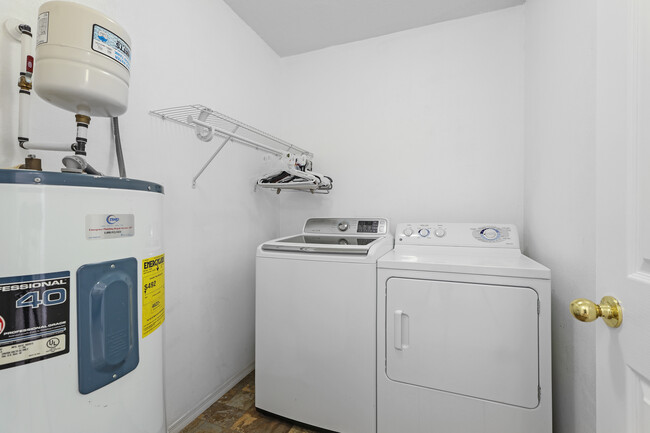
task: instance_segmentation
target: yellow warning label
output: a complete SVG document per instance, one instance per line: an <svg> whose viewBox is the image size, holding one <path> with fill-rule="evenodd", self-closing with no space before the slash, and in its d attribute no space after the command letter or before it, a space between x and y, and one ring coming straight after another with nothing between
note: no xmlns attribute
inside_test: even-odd
<svg viewBox="0 0 650 433"><path fill-rule="evenodd" d="M147 336L157 329L165 321L165 293L164 258L164 254L143 260L142 265L142 276L143 328L143 338Z"/></svg>

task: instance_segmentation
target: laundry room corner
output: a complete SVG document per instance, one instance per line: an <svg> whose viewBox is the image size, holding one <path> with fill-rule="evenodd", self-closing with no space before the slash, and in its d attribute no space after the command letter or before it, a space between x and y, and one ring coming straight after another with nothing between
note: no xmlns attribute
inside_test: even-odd
<svg viewBox="0 0 650 433"><path fill-rule="evenodd" d="M164 214L165 226L164 239L166 259L165 381L167 421L172 431L178 431L253 368L254 252L258 243L275 236L278 224L276 196L268 191L253 191L259 175L275 168L277 161L265 153L232 144L226 146L192 188L192 179L219 145L218 139L208 143L198 140L192 130L156 119L147 113L152 110L192 103L206 104L278 135L280 91L276 85L280 71L278 57L224 2L198 1L191 4L173 3L88 0L81 3L109 15L124 26L131 36L133 56L128 111L119 121L128 177L157 181L165 187ZM0 50L3 60L0 72L1 126L0 165L5 168L16 165L29 152L18 149L16 138L18 92L16 85L21 46L3 30L0 35ZM38 140L62 141L74 131L74 116L33 97L32 112L32 133ZM109 120L97 117L90 123L88 138L88 161L100 172L118 176ZM0 10L0 22L14 17L35 26L40 0L4 3ZM64 152L38 152L46 169L57 170Z"/></svg>
<svg viewBox="0 0 650 433"><path fill-rule="evenodd" d="M142 59L147 64L134 79L134 88L140 82L142 98L131 107L141 115L131 118L135 141L148 143L140 161L142 168L150 176L165 175L168 189L166 205L169 276L169 305L166 334L165 375L168 423L171 432L179 431L253 368L254 308L254 252L257 245L266 238L273 236L277 225L275 197L267 192L253 190L257 178L274 167L276 161L264 153L229 142L198 178L194 189L191 182L224 140L218 138L205 142L198 139L192 130L149 116L148 111L189 104L202 104L276 134L279 113L275 106L279 91L274 84L278 78L278 57L222 2L200 1L188 6L175 2L161 9L153 2L134 4L135 12L129 15L132 26L141 28ZM149 127L149 134L136 133L138 117ZM138 20L153 12L145 27ZM160 76L150 76L155 70ZM155 34L155 39L144 35ZM162 166L150 165L154 161Z"/></svg>
<svg viewBox="0 0 650 433"><path fill-rule="evenodd" d="M596 431L596 357L596 327L584 326L569 314L568 304L575 298L595 298L596 280L596 108L596 1L547 1L529 0L526 5L526 111L525 170L525 220L526 254L552 269L554 432L588 433Z"/></svg>

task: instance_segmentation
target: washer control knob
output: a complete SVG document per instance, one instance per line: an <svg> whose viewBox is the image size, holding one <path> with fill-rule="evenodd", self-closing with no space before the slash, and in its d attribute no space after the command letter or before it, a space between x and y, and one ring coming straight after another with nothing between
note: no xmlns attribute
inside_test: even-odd
<svg viewBox="0 0 650 433"><path fill-rule="evenodd" d="M499 236L499 232L496 229L492 228L486 228L481 233L485 239L490 240L494 240Z"/></svg>
<svg viewBox="0 0 650 433"><path fill-rule="evenodd" d="M349 228L349 224L346 222L340 222L338 225L338 229L341 231L345 231Z"/></svg>
<svg viewBox="0 0 650 433"><path fill-rule="evenodd" d="M435 236L441 238L445 236L446 234L446 230L442 228L439 228L434 231Z"/></svg>
<svg viewBox="0 0 650 433"><path fill-rule="evenodd" d="M403 234L406 236L411 236L413 234L413 230L411 228L407 228L403 230Z"/></svg>
<svg viewBox="0 0 650 433"><path fill-rule="evenodd" d="M430 232L430 230L426 228L422 228L417 232L419 233L421 237L425 237L429 236Z"/></svg>

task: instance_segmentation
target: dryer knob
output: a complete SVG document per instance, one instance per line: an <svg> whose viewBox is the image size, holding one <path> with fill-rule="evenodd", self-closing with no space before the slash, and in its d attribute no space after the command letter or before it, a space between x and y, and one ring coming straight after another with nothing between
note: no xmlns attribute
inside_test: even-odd
<svg viewBox="0 0 650 433"><path fill-rule="evenodd" d="M499 236L499 231L493 228L487 228L481 231L481 233L485 239L490 240L496 240Z"/></svg>
<svg viewBox="0 0 650 433"><path fill-rule="evenodd" d="M338 225L338 229L341 231L345 231L349 228L349 224L346 222L340 222Z"/></svg>

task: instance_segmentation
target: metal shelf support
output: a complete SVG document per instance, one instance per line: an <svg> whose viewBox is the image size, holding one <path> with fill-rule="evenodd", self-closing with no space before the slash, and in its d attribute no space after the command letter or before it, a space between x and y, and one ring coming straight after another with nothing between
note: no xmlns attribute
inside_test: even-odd
<svg viewBox="0 0 650 433"><path fill-rule="evenodd" d="M200 170L194 177L192 180L192 188L196 188L196 181L210 164L217 155L223 148L232 138L233 137L228 137L224 139L224 140L221 144L209 159L203 166ZM234 134L238 128L237 126L233 131Z"/></svg>

